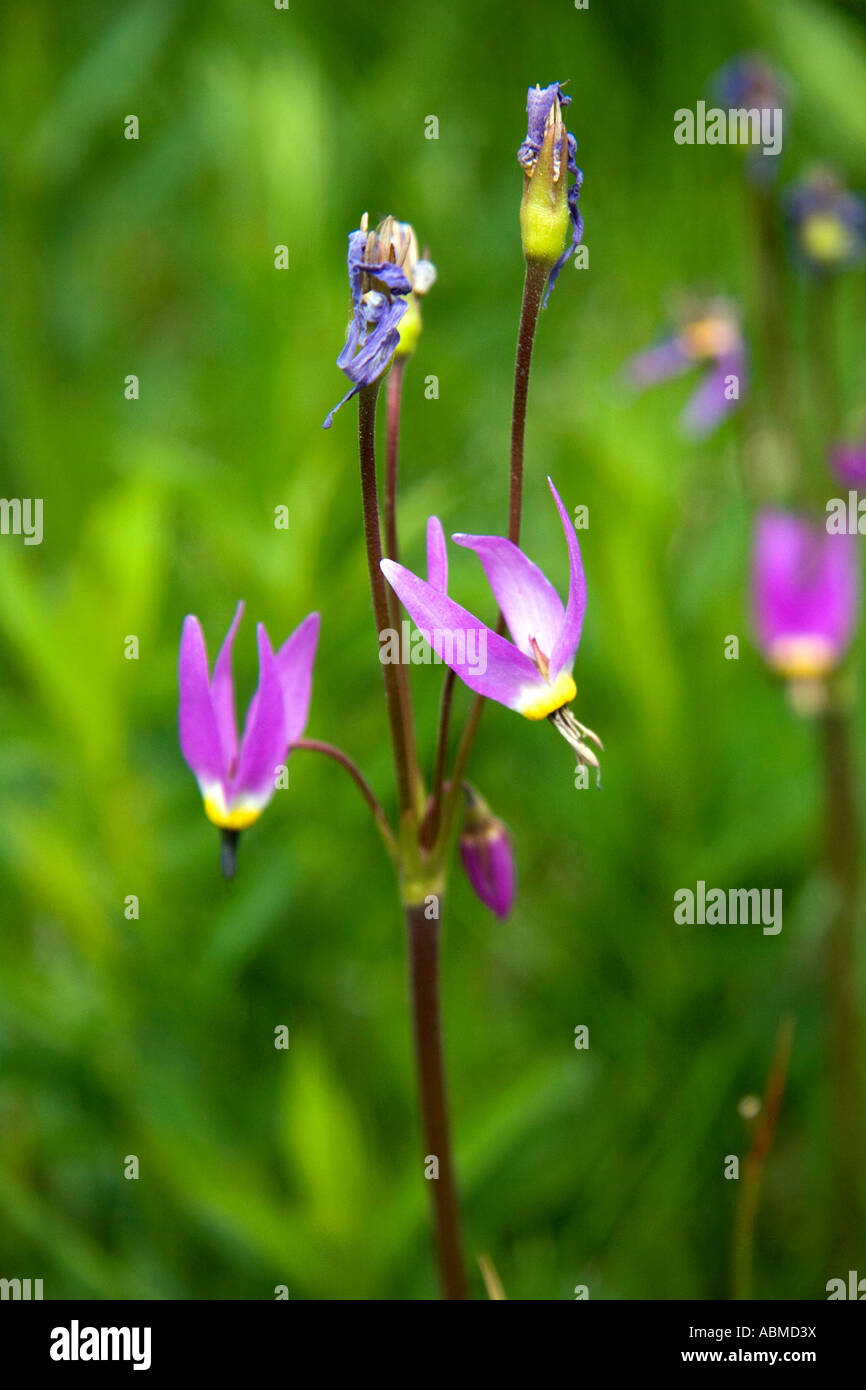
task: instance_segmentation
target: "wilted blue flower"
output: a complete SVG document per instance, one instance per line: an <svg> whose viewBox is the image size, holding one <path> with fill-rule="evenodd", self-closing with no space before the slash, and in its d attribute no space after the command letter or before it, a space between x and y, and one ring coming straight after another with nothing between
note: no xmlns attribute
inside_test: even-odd
<svg viewBox="0 0 866 1390"><path fill-rule="evenodd" d="M329 428L338 409L364 387L377 381L386 370L400 341L399 325L408 308L407 297L414 287L396 258L395 234L402 225L387 217L373 233L368 230L368 218L365 212L358 230L350 233L347 263L353 310L345 344L336 363L353 384L350 390L326 417L323 428Z"/></svg>
<svg viewBox="0 0 866 1390"><path fill-rule="evenodd" d="M846 269L859 259L866 249L866 204L863 199L849 192L831 170L819 168L810 172L787 193L787 209L799 258L811 270L821 275L832 274Z"/></svg>
<svg viewBox="0 0 866 1390"><path fill-rule="evenodd" d="M734 307L725 300L717 300L691 310L684 316L676 333L632 357L625 368L633 386L644 388L683 374L696 366L704 366L708 369L681 416L681 425L685 433L694 438L705 437L736 407L745 388L746 354L738 316Z"/></svg>
<svg viewBox="0 0 866 1390"><path fill-rule="evenodd" d="M536 259L549 264L550 270L545 303L564 264L579 244L583 233L583 222L577 203L584 176L576 164L576 137L565 129L561 111L572 99L563 92L561 83L556 82L542 89L539 85L527 91L527 135L520 147L517 156L525 177L521 217L524 251L528 260ZM569 219L572 227L571 243L563 246ZM568 173L574 175L574 183L569 186Z"/></svg>

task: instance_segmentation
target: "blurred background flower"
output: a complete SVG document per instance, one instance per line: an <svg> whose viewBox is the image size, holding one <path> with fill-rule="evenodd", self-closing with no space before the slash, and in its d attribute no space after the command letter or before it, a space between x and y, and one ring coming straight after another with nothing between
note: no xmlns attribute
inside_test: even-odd
<svg viewBox="0 0 866 1390"><path fill-rule="evenodd" d="M795 248L801 263L817 274L832 274L848 269L861 258L866 247L866 202L846 189L836 173L826 168L816 168L808 173L787 192L787 209L792 228Z"/></svg>

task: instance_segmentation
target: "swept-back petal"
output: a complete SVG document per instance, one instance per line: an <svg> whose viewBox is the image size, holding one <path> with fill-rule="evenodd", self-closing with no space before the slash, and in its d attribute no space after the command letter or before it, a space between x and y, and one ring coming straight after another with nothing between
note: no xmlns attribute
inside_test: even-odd
<svg viewBox="0 0 866 1390"><path fill-rule="evenodd" d="M646 387L678 376L684 373L693 365L693 360L686 354L676 337L661 342L631 357L626 364L626 373L636 387Z"/></svg>
<svg viewBox="0 0 866 1390"><path fill-rule="evenodd" d="M564 608L556 591L541 570L531 561L507 538L492 536L476 536L457 533L452 538L455 543L475 551L478 555L498 605L516 645L528 658L533 656L533 637L546 658L550 658L564 619Z"/></svg>
<svg viewBox="0 0 866 1390"><path fill-rule="evenodd" d="M426 532L427 573L428 584L442 592L447 594L448 580L448 557L444 530L438 517L432 515L428 520Z"/></svg>
<svg viewBox="0 0 866 1390"><path fill-rule="evenodd" d="M211 693L223 754L223 765L227 770L233 767L237 758L238 746L232 667L232 652L234 639L244 611L244 603L241 599L237 605L233 619L215 662L211 682Z"/></svg>
<svg viewBox="0 0 866 1390"><path fill-rule="evenodd" d="M320 615L314 612L308 615L277 651L275 659L283 696L286 740L289 744L301 738L307 723L312 691L313 669L320 627Z"/></svg>
<svg viewBox="0 0 866 1390"><path fill-rule="evenodd" d="M211 691L205 640L199 620L192 614L184 619L179 654L179 709L178 722L181 753L197 779L204 795L208 789L224 786L226 772L221 741Z"/></svg>
<svg viewBox="0 0 866 1390"><path fill-rule="evenodd" d="M567 606L562 624L550 656L550 679L555 679L562 670L571 670L581 636L586 604L586 582L577 535L572 521L552 481L548 476L548 483L554 498L564 530L569 556L569 588Z"/></svg>
<svg viewBox="0 0 866 1390"><path fill-rule="evenodd" d="M522 713L550 697L551 689L530 659L439 590L395 562L383 559L380 567L417 627L438 655L471 690Z"/></svg>
<svg viewBox="0 0 866 1390"><path fill-rule="evenodd" d="M259 661L259 684L248 710L241 744L237 771L230 784L228 800L230 809L261 811L274 791L276 768L284 761L286 752L285 712L283 695L275 657L263 623L258 623L257 630Z"/></svg>

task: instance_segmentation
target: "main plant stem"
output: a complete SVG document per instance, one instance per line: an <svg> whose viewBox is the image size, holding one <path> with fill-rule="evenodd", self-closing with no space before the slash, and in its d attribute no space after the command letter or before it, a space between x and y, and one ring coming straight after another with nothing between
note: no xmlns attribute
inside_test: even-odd
<svg viewBox="0 0 866 1390"><path fill-rule="evenodd" d="M463 1300L469 1298L463 1264L459 1207L450 1141L442 1043L439 989L439 917L428 919L424 904L407 904L405 908L416 1061L425 1148L425 1169L434 1158L438 1169L429 1179L438 1269L444 1298L451 1300ZM438 894L437 909L441 910L442 896Z"/></svg>
<svg viewBox="0 0 866 1390"><path fill-rule="evenodd" d="M823 717L823 728L826 778L827 860L836 891L835 913L827 935L825 963L828 1011L828 1047L830 1059L833 1117L834 1171L834 1220L831 1243L832 1257L842 1261L855 1255L862 1208L861 1196L863 1100L860 1070L860 1025L857 990L856 928L859 904L858 823L852 775L849 720L844 711L832 706Z"/></svg>

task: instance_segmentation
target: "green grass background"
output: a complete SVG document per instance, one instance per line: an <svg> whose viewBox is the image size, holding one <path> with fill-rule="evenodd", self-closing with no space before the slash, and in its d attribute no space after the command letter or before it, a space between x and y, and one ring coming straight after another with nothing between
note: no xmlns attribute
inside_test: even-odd
<svg viewBox="0 0 866 1390"><path fill-rule="evenodd" d="M760 1297L824 1297L831 1184L821 953L830 903L820 867L822 782L815 731L789 712L750 644L745 582L750 510L738 467L736 423L696 446L675 432L686 382L630 400L618 375L622 360L657 334L678 291L696 287L749 300L753 277L737 153L674 145L672 112L705 96L707 77L734 53L760 47L791 75L798 99L785 130L781 185L819 156L866 183L866 34L862 6L820 0L617 3L351 4L187 3L153 0L68 6L20 0L0 16L2 163L0 426L3 495L44 498L44 544L0 538L0 1276L44 1277L46 1298L269 1298L280 1283L297 1299L435 1296L408 1029L404 942L389 869L355 791L333 764L299 754L290 783L244 842L236 883L219 880L216 843L176 744L176 650L183 614L199 614L214 652L240 595L249 606L235 654L242 703L255 683L254 620L280 641L312 607L323 615L310 734L345 745L392 808L389 760L361 533L353 408L319 428L344 385L334 364L346 323L345 238L363 210L412 220L440 270L406 386L401 517L404 558L420 565L426 516L436 510L448 530L504 530L511 375L522 274L518 221L525 87L569 77L591 267L565 271L541 323L529 410L524 547L564 586L565 547L543 477L591 514L582 542L590 599L578 665L579 715L605 738L604 792L574 791L572 758L552 732L495 707L485 716L471 775L514 834L520 894L509 922L495 922L455 872L444 918L444 995L453 1116L470 1257L488 1250L511 1298L564 1299L582 1282L596 1299L726 1297L735 1184L722 1178L724 1156L746 1148L739 1098L762 1087L781 1013L798 1018L790 1080L759 1215L755 1289ZM782 887L785 929L676 927L672 893L702 877L709 885ZM840 297L844 397L851 429L864 422L863 271L848 276ZM441 671L415 671L422 752L430 761ZM451 590L492 617L478 562L454 552ZM722 659L726 634L741 636L740 661ZM126 374L140 375L141 400L124 400ZM121 138L128 113L141 119L138 143ZM291 1028L290 1051L273 1049L276 1025ZM276 244L289 245L291 269L273 269ZM123 1179L125 1155L140 1157L140 1180ZM576 1025L589 1025L590 1050L574 1051ZM126 635L140 637L140 660L123 659ZM278 504L290 507L290 531L273 529ZM426 115L439 116L439 141L423 138ZM126 895L140 896L140 919L124 918ZM439 400L424 399L426 374L439 376Z"/></svg>

